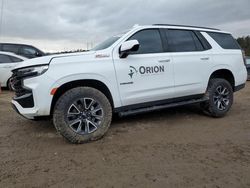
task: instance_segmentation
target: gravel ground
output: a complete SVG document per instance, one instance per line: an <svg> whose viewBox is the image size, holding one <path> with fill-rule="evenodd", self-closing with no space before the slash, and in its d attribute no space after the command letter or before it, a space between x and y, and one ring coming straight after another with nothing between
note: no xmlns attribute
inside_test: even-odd
<svg viewBox="0 0 250 188"><path fill-rule="evenodd" d="M192 188L199 187L215 187L238 188L250 187L250 86L248 82L247 88L235 94L235 102L231 110L226 117L219 119L210 118L202 114L197 106L190 106L175 108L133 117L119 118L114 119L108 134L102 139L92 143L80 145L73 145L68 143L58 135L50 121L33 122L22 118L12 110L10 103L12 93L5 91L0 95L0 187L130 187L140 187L144 188L151 187L188 187Z"/></svg>

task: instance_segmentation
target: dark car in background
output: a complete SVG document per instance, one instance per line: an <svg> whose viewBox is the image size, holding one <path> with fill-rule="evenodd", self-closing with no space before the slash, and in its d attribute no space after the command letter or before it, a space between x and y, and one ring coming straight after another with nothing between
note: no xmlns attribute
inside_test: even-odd
<svg viewBox="0 0 250 188"><path fill-rule="evenodd" d="M246 64L248 75L248 80L250 80L250 57L247 57L246 59L246 63L247 65Z"/></svg>
<svg viewBox="0 0 250 188"><path fill-rule="evenodd" d="M23 56L27 58L31 58L40 57L45 55L45 53L38 49L30 45L22 44L6 43L0 43L0 51L11 52L21 56Z"/></svg>

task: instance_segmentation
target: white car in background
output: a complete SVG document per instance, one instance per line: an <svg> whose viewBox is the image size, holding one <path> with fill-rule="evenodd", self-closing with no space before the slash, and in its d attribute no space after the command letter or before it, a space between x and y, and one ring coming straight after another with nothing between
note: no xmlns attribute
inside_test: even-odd
<svg viewBox="0 0 250 188"><path fill-rule="evenodd" d="M17 55L13 53L9 52L4 52L0 51L0 83L1 87L7 87L11 90L12 90L11 83L10 85L10 80L12 73L11 71L16 67L18 63L23 61L27 59L27 58L20 56Z"/></svg>

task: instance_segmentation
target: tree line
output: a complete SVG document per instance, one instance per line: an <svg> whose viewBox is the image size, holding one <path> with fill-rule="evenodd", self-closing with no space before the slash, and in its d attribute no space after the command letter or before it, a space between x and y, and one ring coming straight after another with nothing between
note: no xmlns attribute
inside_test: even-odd
<svg viewBox="0 0 250 188"><path fill-rule="evenodd" d="M246 56L250 56L250 36L245 36L247 37L239 37L237 40L237 41L241 47L245 52Z"/></svg>

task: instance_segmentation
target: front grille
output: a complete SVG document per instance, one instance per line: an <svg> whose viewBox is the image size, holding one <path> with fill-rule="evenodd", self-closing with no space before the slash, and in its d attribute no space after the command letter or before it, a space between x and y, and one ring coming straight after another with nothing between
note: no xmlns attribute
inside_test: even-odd
<svg viewBox="0 0 250 188"><path fill-rule="evenodd" d="M24 78L28 77L24 74L25 73L17 70L16 70L12 72L14 73L13 74L11 78L11 83L13 88L15 92L15 96L18 97L22 96L26 94L31 93L31 91L27 89L26 90L23 86L23 82Z"/></svg>

